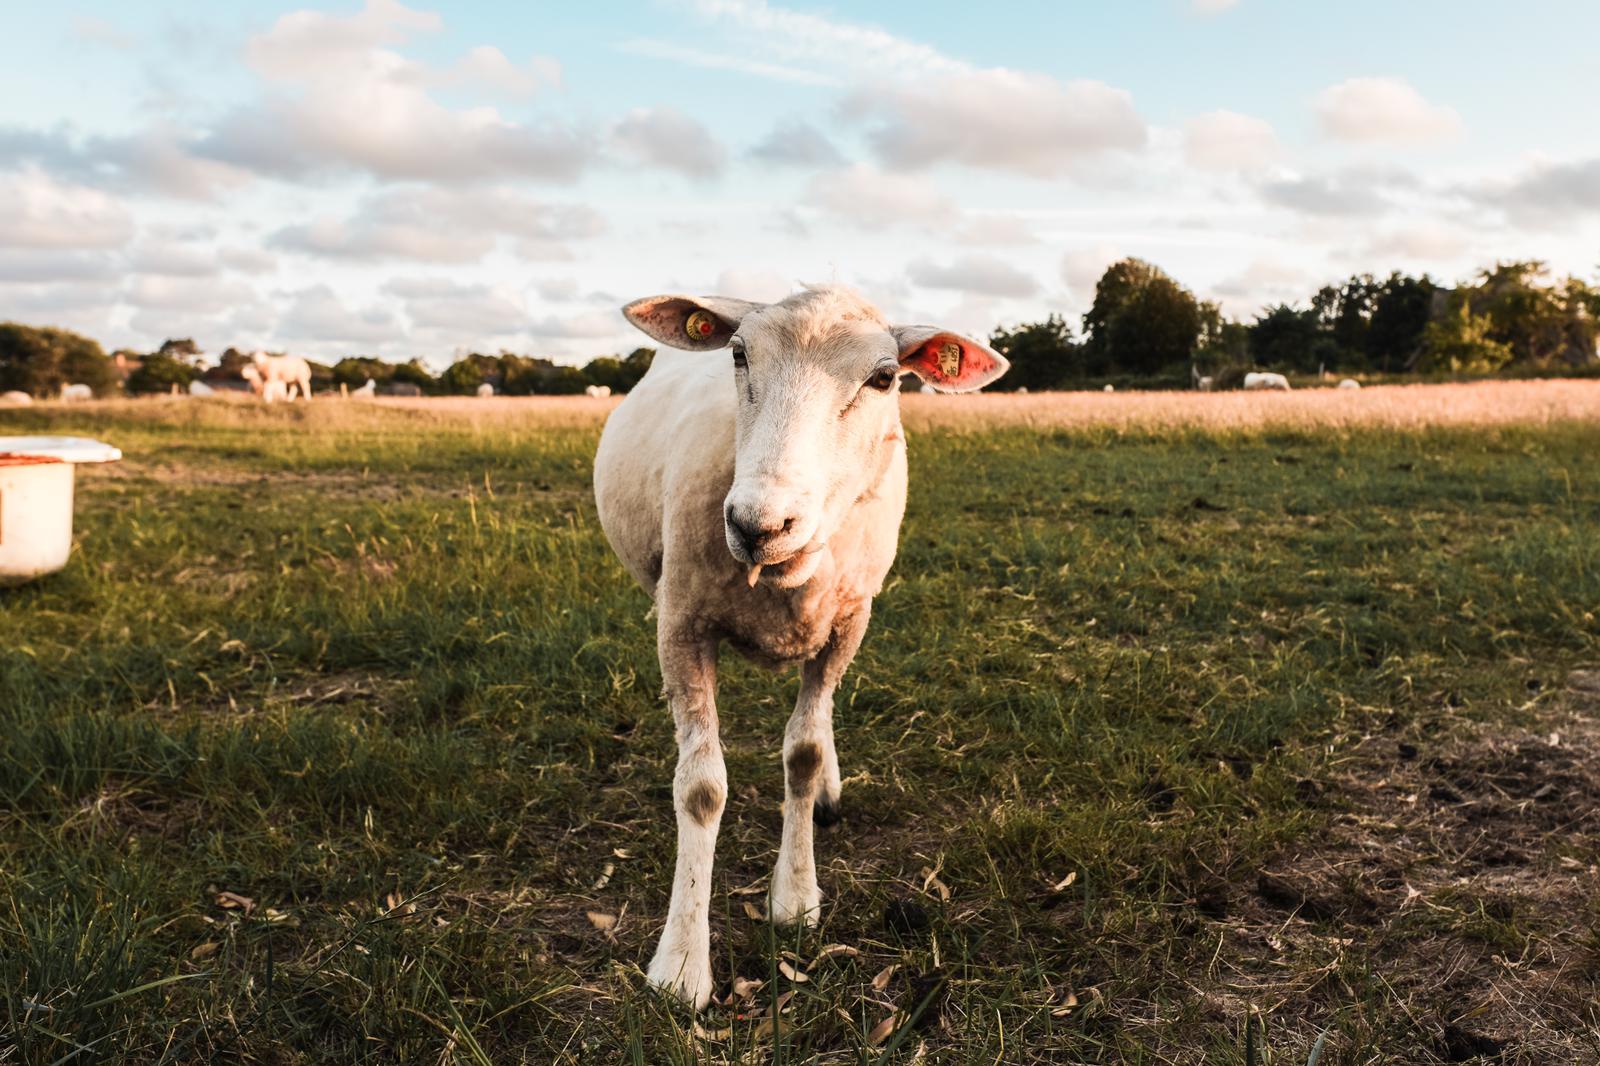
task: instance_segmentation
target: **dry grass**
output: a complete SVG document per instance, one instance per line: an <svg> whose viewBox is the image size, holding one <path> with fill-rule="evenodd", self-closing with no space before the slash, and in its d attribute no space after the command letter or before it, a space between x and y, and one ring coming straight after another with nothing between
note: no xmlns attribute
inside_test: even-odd
<svg viewBox="0 0 1600 1066"><path fill-rule="evenodd" d="M1376 386L1359 390L1307 389L1290 392L1070 392L952 396L924 393L904 395L901 404L909 429L965 429L1011 427L1046 429L1085 428L1227 431L1317 427L1410 429L1431 426L1543 425L1571 421L1600 421L1600 380L1531 380ZM354 401L323 398L311 403L268 408L241 396L199 400L166 397L69 405L66 410L82 410L90 420L103 413L167 423L186 419L194 425L281 423L285 418L304 423L308 429L393 427L397 412L411 417L418 427L497 428L517 425L573 429L598 424L621 400L580 397L392 397ZM38 406L59 410L63 405L52 403Z"/></svg>

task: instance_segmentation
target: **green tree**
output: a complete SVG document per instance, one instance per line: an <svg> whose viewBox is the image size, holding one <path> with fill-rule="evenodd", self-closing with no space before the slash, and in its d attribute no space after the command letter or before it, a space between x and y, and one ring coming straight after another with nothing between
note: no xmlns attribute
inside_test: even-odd
<svg viewBox="0 0 1600 1066"><path fill-rule="evenodd" d="M175 385L180 389L186 389L189 383L199 376L199 371L189 363L175 356L158 352L144 357L142 365L130 373L125 384L126 391L132 395L169 393Z"/></svg>
<svg viewBox="0 0 1600 1066"><path fill-rule="evenodd" d="M1494 324L1488 315L1472 313L1470 292L1459 291L1452 296L1448 311L1427 326L1419 368L1425 370L1480 374L1493 373L1510 363L1515 356L1511 345L1494 337Z"/></svg>
<svg viewBox="0 0 1600 1066"><path fill-rule="evenodd" d="M621 391L625 392L630 391L640 381L651 366L656 353L656 349L641 347L634 350L622 360L622 365L624 386Z"/></svg>
<svg viewBox="0 0 1600 1066"><path fill-rule="evenodd" d="M1249 331L1249 353L1257 365L1283 371L1315 372L1332 357L1337 357L1338 350L1329 334L1323 327L1322 317L1316 309L1299 310L1285 303L1267 308Z"/></svg>
<svg viewBox="0 0 1600 1066"><path fill-rule="evenodd" d="M1394 272L1379 288L1375 298L1366 341L1366 363L1369 368L1389 373L1413 369L1425 344L1425 332L1434 314L1435 295L1439 287L1427 276L1416 278Z"/></svg>
<svg viewBox="0 0 1600 1066"><path fill-rule="evenodd" d="M398 383L414 384L426 393L431 393L437 389L438 382L434 376L418 359L414 358L404 363L392 365L391 380Z"/></svg>
<svg viewBox="0 0 1600 1066"><path fill-rule="evenodd" d="M118 377L116 368L96 341L62 329L33 327L11 322L0 323L0 391L18 390L40 398L58 396L63 385L76 383L89 385L96 395L103 395L115 387Z"/></svg>
<svg viewBox="0 0 1600 1066"><path fill-rule="evenodd" d="M191 338L166 339L158 350L158 354L187 362L191 365L197 365L204 354L195 341Z"/></svg>
<svg viewBox="0 0 1600 1066"><path fill-rule="evenodd" d="M582 371L587 381L593 385L607 387L617 394L625 391L626 376L621 359L614 356L602 356L594 359L584 366Z"/></svg>
<svg viewBox="0 0 1600 1066"><path fill-rule="evenodd" d="M1139 259L1129 258L1109 266L1097 285L1094 303L1084 318L1086 371L1091 374L1112 373L1154 373L1187 364L1195 351L1202 325L1200 305L1193 295L1158 268Z"/></svg>
<svg viewBox="0 0 1600 1066"><path fill-rule="evenodd" d="M1073 339L1071 326L1059 315L1051 314L1045 321L1020 324L1013 329L997 328L989 339L990 346L1010 360L1011 369L990 388L996 391L1013 391L1020 388L1036 391L1060 388L1084 376L1083 347Z"/></svg>

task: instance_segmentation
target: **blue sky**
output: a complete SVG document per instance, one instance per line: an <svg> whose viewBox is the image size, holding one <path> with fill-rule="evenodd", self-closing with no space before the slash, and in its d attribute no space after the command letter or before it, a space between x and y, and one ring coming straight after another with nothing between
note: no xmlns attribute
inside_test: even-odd
<svg viewBox="0 0 1600 1066"><path fill-rule="evenodd" d="M442 362L459 350L508 348L574 360L634 346L615 306L654 291L690 291L773 299L804 281L853 283L893 316L985 333L997 323L1086 310L1098 272L1124 254L1149 258L1238 318L1355 271L1410 270L1453 281L1498 258L1535 257L1591 278L1600 263L1600 125L1587 118L1600 89L1600 8L1584 3L1301 3L1213 0L985 5L896 1L855 5L693 0L593 4L121 3L12 4L0 26L0 317L81 328L111 345L150 346L171 335L194 335L212 353L228 345L290 349L325 359L362 351Z"/></svg>

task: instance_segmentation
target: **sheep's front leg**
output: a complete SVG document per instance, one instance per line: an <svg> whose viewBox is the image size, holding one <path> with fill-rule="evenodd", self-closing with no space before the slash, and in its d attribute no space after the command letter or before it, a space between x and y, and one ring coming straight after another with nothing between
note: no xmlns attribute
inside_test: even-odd
<svg viewBox="0 0 1600 1066"><path fill-rule="evenodd" d="M858 649L867 625L867 610L837 623L830 642L816 658L803 665L796 707L787 726L783 748L786 789L783 829L777 864L771 880L770 915L774 924L815 924L820 910L820 893L816 878L813 842L813 818L825 825L837 820L839 770L833 742L832 715L834 690Z"/></svg>
<svg viewBox="0 0 1600 1066"><path fill-rule="evenodd" d="M674 718L679 751L673 790L678 842L675 874L665 927L646 976L651 985L670 992L697 1009L706 1005L713 991L709 951L709 915L714 851L727 792L726 769L720 744L715 703L716 646L702 639L677 639L663 632L658 641L665 690Z"/></svg>

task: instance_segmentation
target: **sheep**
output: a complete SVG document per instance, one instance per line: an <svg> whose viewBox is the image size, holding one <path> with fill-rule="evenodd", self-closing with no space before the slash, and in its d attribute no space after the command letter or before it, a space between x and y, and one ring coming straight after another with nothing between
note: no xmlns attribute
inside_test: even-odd
<svg viewBox="0 0 1600 1066"><path fill-rule="evenodd" d="M1116 391L1114 385L1108 383L1103 387L1103 392L1108 393L1112 393Z"/></svg>
<svg viewBox="0 0 1600 1066"><path fill-rule="evenodd" d="M495 393L493 385L489 383L485 382L477 386L476 395L479 398L492 398Z"/></svg>
<svg viewBox="0 0 1600 1066"><path fill-rule="evenodd" d="M188 390L189 394L194 397L210 397L216 394L215 389L200 380L194 380L189 383Z"/></svg>
<svg viewBox="0 0 1600 1066"><path fill-rule="evenodd" d="M0 394L0 404L19 406L32 405L33 397L28 393L16 390L10 390Z"/></svg>
<svg viewBox="0 0 1600 1066"><path fill-rule="evenodd" d="M609 386L599 385L588 385L585 389L585 395L592 398L608 398L611 394L611 390Z"/></svg>
<svg viewBox="0 0 1600 1066"><path fill-rule="evenodd" d="M1346 390L1359 389L1363 386L1356 379L1346 378L1339 382L1337 388Z"/></svg>
<svg viewBox="0 0 1600 1066"><path fill-rule="evenodd" d="M292 402L295 397L295 387L309 401L311 397L311 373L309 365L302 357L287 355L275 356L263 351L255 351L251 357L251 362L241 370L241 374L251 385L252 390L260 395L265 402L271 403L275 394ZM268 391L268 386L274 383L281 384L281 389Z"/></svg>
<svg viewBox="0 0 1600 1066"><path fill-rule="evenodd" d="M62 384L60 398L64 402L74 402L85 401L93 399L93 390L88 384Z"/></svg>
<svg viewBox="0 0 1600 1066"><path fill-rule="evenodd" d="M1291 387L1287 379L1283 374L1268 372L1250 372L1245 374L1243 385L1244 390L1271 390L1290 391Z"/></svg>
<svg viewBox="0 0 1600 1066"><path fill-rule="evenodd" d="M594 487L602 529L622 563L656 603L658 656L679 747L673 792L678 838L675 874L665 925L647 973L649 983L699 1009L713 994L708 938L713 855L728 788L714 697L718 648L724 640L746 657L768 665L800 664L801 688L781 746L787 795L779 853L769 892L769 916L776 925L815 923L821 903L812 846L812 825L836 822L841 781L832 735L833 693L865 635L871 606L894 559L906 493L907 465L898 404L899 375L907 370L942 392L969 392L987 385L1007 370L1007 360L984 344L941 328L891 325L862 296L830 286L804 290L772 305L720 297L652 296L627 304L624 316L666 349L608 418L596 455Z"/></svg>
<svg viewBox="0 0 1600 1066"><path fill-rule="evenodd" d="M351 397L367 399L375 397L376 393L376 385L375 380L369 377L363 385L349 393Z"/></svg>
<svg viewBox="0 0 1600 1066"><path fill-rule="evenodd" d="M1215 385L1215 381L1214 376L1201 376L1196 379L1196 386L1199 391L1214 391Z"/></svg>

